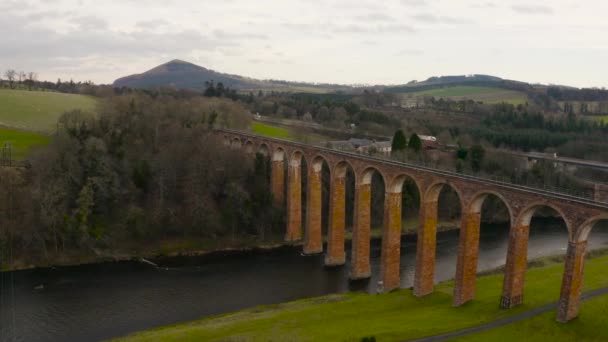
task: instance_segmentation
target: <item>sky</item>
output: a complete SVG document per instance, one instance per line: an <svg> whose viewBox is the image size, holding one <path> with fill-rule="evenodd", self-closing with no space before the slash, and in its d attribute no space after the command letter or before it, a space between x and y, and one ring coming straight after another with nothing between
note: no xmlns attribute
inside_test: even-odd
<svg viewBox="0 0 608 342"><path fill-rule="evenodd" d="M361 84L401 84L434 76L476 74L486 74L533 83L560 84L582 87L608 87L608 0L503 1L477 0L143 0L0 0L0 72L10 68L39 73L39 79L87 81L110 83L119 77L142 72L173 59L181 59L218 71L262 79L276 79L322 83Z"/></svg>

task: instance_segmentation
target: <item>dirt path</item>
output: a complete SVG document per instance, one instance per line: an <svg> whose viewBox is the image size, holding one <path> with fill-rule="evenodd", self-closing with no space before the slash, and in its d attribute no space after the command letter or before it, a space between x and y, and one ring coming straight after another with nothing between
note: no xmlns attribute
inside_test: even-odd
<svg viewBox="0 0 608 342"><path fill-rule="evenodd" d="M410 340L406 340L406 342L428 342L443 341L472 334L500 327L534 317L535 316L557 309L558 303L554 303L536 308L519 314L480 325L460 330L438 335L431 336ZM608 294L608 287L606 288L602 288L588 292L582 295L581 299L582 301Z"/></svg>

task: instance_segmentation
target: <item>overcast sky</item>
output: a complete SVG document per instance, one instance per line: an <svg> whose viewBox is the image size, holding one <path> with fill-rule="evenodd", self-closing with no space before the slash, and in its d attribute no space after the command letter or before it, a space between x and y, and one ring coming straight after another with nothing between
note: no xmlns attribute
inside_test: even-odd
<svg viewBox="0 0 608 342"><path fill-rule="evenodd" d="M608 86L608 0L501 1L479 0L158 0L0 0L0 69L15 68L19 70L39 72L40 79L58 79L91 80L97 83L109 83L118 77L141 72L172 59L183 59L218 71L265 79L358 84L392 84L425 79L432 76L480 73L524 81L582 86Z"/></svg>

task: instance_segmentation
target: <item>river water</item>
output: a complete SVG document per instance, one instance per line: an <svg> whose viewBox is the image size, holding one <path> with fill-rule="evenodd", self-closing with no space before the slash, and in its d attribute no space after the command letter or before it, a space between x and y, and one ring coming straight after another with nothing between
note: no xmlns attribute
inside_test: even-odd
<svg viewBox="0 0 608 342"><path fill-rule="evenodd" d="M372 242L372 260L373 278L368 282L348 283L348 266L337 268L323 268L323 256L302 257L298 248L287 248L268 252L200 258L176 259L164 262L160 269L146 264L129 262L0 273L0 341L97 341L159 326L192 320L205 316L229 312L258 305L276 303L309 297L355 290L375 292L379 274L380 242ZM564 253L567 245L566 229L558 222L534 220L530 234L528 258ZM508 225L482 225L480 242L479 271L488 270L504 265L508 240ZM437 243L436 282L454 278L458 240L458 231L438 233ZM403 238L401 264L401 287L411 287L413 283L416 237ZM594 230L590 238L590 249L608 247L608 228Z"/></svg>

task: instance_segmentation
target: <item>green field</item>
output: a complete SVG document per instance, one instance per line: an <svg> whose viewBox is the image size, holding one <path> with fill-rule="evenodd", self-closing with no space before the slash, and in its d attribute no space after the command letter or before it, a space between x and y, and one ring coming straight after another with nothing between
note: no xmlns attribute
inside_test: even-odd
<svg viewBox="0 0 608 342"><path fill-rule="evenodd" d="M598 116L600 117L595 117L596 120L605 124L608 124L608 116Z"/></svg>
<svg viewBox="0 0 608 342"><path fill-rule="evenodd" d="M597 297L583 303L578 318L566 324L556 323L554 313L547 313L513 324L484 332L471 335L465 338L455 339L452 341L473 341L477 342L494 341L522 341L531 342L535 341L546 342L597 341L608 341L608 330L606 326L606 317L608 317L608 296Z"/></svg>
<svg viewBox="0 0 608 342"><path fill-rule="evenodd" d="M493 87L471 86L454 86L449 87L402 94L402 99L407 102L414 101L418 98L429 96L440 98L455 100L471 99L475 101L479 101L490 104L499 103L524 104L527 100L527 95L521 92Z"/></svg>
<svg viewBox="0 0 608 342"><path fill-rule="evenodd" d="M543 267L529 269L526 275L524 304L511 310L498 309L503 279L503 275L491 275L477 278L476 300L457 308L452 307L453 282L447 282L437 285L434 293L424 298L415 298L410 289L403 289L386 294L372 295L357 293L339 294L275 305L263 306L234 313L204 319L194 322L170 326L135 334L123 339L125 341L200 341L204 340L243 341L359 341L364 337L373 336L379 341L396 341L440 334L482 324L523 312L558 300L563 270L563 262L555 262L553 258L545 258ZM589 303L583 302L581 319L562 325L553 323L556 315L554 311L530 320L504 327L505 331L491 331L472 337L480 341L512 340L533 341L542 339L549 341L541 332L547 332L551 337L561 334L563 340L583 340L590 336L602 341L608 334L608 328L605 324L608 295ZM583 292L608 286L608 278L604 277L608 270L608 255L587 260ZM530 332L531 340L526 335L524 329L535 330Z"/></svg>
<svg viewBox="0 0 608 342"><path fill-rule="evenodd" d="M285 139L289 139L291 136L290 132L286 129L274 126L264 124L257 122L253 122L251 125L251 129L253 133L269 137L276 138Z"/></svg>
<svg viewBox="0 0 608 342"><path fill-rule="evenodd" d="M18 160L24 158L30 150L36 147L45 145L49 143L50 139L48 136L38 133L29 132L7 128L0 128L0 146L2 146L8 142L12 145L12 158Z"/></svg>
<svg viewBox="0 0 608 342"><path fill-rule="evenodd" d="M0 89L0 125L26 130L50 132L54 130L58 118L66 111L77 109L81 109L87 111L93 110L96 104L96 100L88 96L50 92L18 90Z"/></svg>

